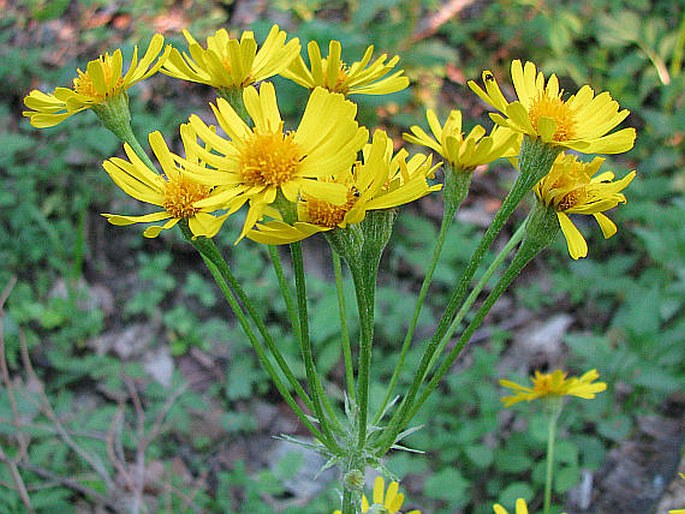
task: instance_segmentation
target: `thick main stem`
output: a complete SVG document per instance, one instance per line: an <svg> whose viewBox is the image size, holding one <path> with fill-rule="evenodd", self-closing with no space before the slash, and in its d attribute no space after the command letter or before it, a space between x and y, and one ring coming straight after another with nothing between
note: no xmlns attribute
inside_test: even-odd
<svg viewBox="0 0 685 514"><path fill-rule="evenodd" d="M358 308L360 327L359 361L358 366L357 395L356 395L358 411L358 449L361 450L365 447L367 431L370 375L370 371L372 356L372 349L374 326L375 273L369 275L365 266L352 266L352 272Z"/></svg>

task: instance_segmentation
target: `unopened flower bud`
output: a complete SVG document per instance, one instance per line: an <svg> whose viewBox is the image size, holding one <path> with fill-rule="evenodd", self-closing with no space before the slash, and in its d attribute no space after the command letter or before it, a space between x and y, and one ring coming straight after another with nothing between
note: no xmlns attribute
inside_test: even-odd
<svg viewBox="0 0 685 514"><path fill-rule="evenodd" d="M364 474L359 469L355 469L346 473L343 478L343 482L346 489L350 491L358 491L362 489L364 484Z"/></svg>

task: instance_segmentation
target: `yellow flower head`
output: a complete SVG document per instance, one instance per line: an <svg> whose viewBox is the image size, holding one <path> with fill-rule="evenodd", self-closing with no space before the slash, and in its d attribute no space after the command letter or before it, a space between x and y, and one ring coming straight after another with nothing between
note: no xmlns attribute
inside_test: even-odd
<svg viewBox="0 0 685 514"><path fill-rule="evenodd" d="M358 161L348 170L334 177L329 181L345 186L347 193L346 202L338 204L307 194L303 194L298 205L298 221L290 225L278 219L257 225L255 229L248 233L247 237L258 242L266 244L284 244L298 241L317 233L361 222L365 216L367 211L393 208L415 200L441 188L441 185L429 186L427 179L432 178L437 167L432 165L432 159L423 155L416 155L409 159L406 150L401 150L394 155L392 141L384 131L377 130L374 134L372 143L365 146L363 154L364 162Z"/></svg>
<svg viewBox="0 0 685 514"><path fill-rule="evenodd" d="M186 220L194 236L213 237L218 231L226 218L235 208L220 216L216 216L210 213L213 209L198 206L198 202L210 198L217 191L211 187L196 181L193 177L204 170L198 155L189 150L186 160L172 153L159 132L152 132L149 137L150 145L162 168L164 176L159 175L145 165L128 144L123 145L129 161L115 157L105 161L103 167L117 185L130 196L144 202L161 207L163 210L140 216L130 216L110 214L102 214L114 225L123 226L139 223L155 222L167 220L166 224L149 226L144 232L145 237L154 238L163 230L170 229L181 220ZM185 143L194 138L194 133L188 125L183 125L180 130ZM189 168L193 170L194 175L188 173Z"/></svg>
<svg viewBox="0 0 685 514"><path fill-rule="evenodd" d="M443 127L433 109L426 112L427 120L432 133L432 137L425 132L421 127L415 125L410 128L412 134L403 134L404 139L409 142L430 148L440 155L455 169L470 171L478 166L489 163L502 157L515 157L519 152L518 133L503 127L495 127L490 134L486 136L486 130L478 124L465 136L462 130L462 113L458 110L451 111L449 116Z"/></svg>
<svg viewBox="0 0 685 514"><path fill-rule="evenodd" d="M251 203L241 238L250 230L277 198L279 193L289 202L296 203L302 195L325 199L337 205L347 202L347 189L342 185L317 179L339 175L348 170L356 160L357 154L368 138L368 129L359 126L355 119L356 106L341 95L331 93L321 88L315 89L310 96L297 131L286 131L279 110L273 85L267 82L261 84L259 91L250 86L243 91L243 99L247 111L254 123L253 129L245 123L226 100L220 98L212 108L220 126L229 138L220 137L196 115L191 116L190 122L200 138L213 148L212 153L198 146L197 151L216 171L200 174L196 178L207 185L224 186L224 191L201 203L203 207L221 208L227 203L237 200Z"/></svg>
<svg viewBox="0 0 685 514"><path fill-rule="evenodd" d="M506 396L501 399L506 408L524 400L528 402L539 398L569 396L575 396L585 399L593 399L596 393L604 391L607 387L606 383L600 382L593 383L599 376L598 371L593 369L580 377L573 377L566 379L567 373L557 369L551 373L542 373L538 370L531 378L533 387L527 387L508 380L499 380L500 385L511 389L516 393L512 396Z"/></svg>
<svg viewBox="0 0 685 514"><path fill-rule="evenodd" d="M77 69L78 77L74 79L72 88L57 87L53 93L45 93L34 89L24 98L24 104L30 109L22 114L29 118L31 125L37 128L45 128L57 125L69 117L84 110L98 107L123 93L133 85L149 77L158 71L167 58L171 49L170 45L164 47L164 37L157 33L152 39L148 48L142 58L138 61L138 48L135 46L129 70L123 76L123 59L121 50L117 49L111 54L107 53L88 63L85 72Z"/></svg>
<svg viewBox="0 0 685 514"><path fill-rule="evenodd" d="M387 76L399 61L399 56L395 56L386 62L388 56L385 53L371 63L374 46L369 46L361 60L355 62L349 66L341 59L342 47L340 41L332 40L329 44L329 56L323 59L318 43L311 40L308 45L308 52L310 68L308 68L301 56L297 57L288 68L280 74L304 87L311 89L322 87L332 92L337 92L345 95L358 94L366 94L377 95L393 93L405 89L409 83L408 77L403 76L403 70L397 71L391 75Z"/></svg>
<svg viewBox="0 0 685 514"><path fill-rule="evenodd" d="M372 506L378 506L384 508L388 514L401 514L400 509L404 501L404 494L399 492L399 483L395 481L390 482L386 492L384 479L380 476L375 479L373 491L373 505L370 505L368 500L364 494L362 497L362 513L368 513ZM421 514L421 511L414 509L405 514ZM332 514L341 514L341 510L335 510Z"/></svg>
<svg viewBox="0 0 685 514"><path fill-rule="evenodd" d="M515 514L528 514L528 508L525 500L520 498L516 500L515 510ZM494 514L509 514L507 510L499 504L495 504L493 507Z"/></svg>
<svg viewBox="0 0 685 514"><path fill-rule="evenodd" d="M231 38L225 29L219 29L214 35L207 38L206 48L202 47L187 30L182 31L188 43L190 55L173 49L161 72L179 79L206 84L218 89L227 90L245 87L278 74L292 62L299 53L301 47L297 37L286 43L287 34L274 24L263 44L259 49L252 31L244 31L239 39Z"/></svg>
<svg viewBox="0 0 685 514"><path fill-rule="evenodd" d="M570 219L568 214L582 214L594 216L606 239L618 232L616 226L603 212L627 201L625 196L620 192L628 186L637 173L633 170L625 178L615 181L613 172L605 172L597 174L605 159L597 157L588 163L581 161L572 154L560 153L547 176L543 177L534 189L539 200L556 212L561 228L566 240L569 253L573 259L587 256L588 248L586 241Z"/></svg>
<svg viewBox="0 0 685 514"><path fill-rule="evenodd" d="M627 128L608 134L629 115L629 110L620 110L617 102L613 100L607 91L596 96L592 88L585 84L575 95L563 100L564 91L560 90L558 78L553 73L545 85L545 77L533 63L514 60L511 67L511 75L518 100L510 103L503 95L493 74L489 70L483 73L484 90L473 81L469 81L469 87L484 101L502 113L491 114L491 118L498 124L553 145L573 149L580 152L614 154L625 152L633 147L636 134L634 128Z"/></svg>

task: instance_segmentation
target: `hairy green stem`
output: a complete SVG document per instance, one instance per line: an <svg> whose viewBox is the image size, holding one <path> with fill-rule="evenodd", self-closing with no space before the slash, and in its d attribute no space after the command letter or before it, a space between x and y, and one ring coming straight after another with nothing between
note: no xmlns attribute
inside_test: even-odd
<svg viewBox="0 0 685 514"><path fill-rule="evenodd" d="M342 508L342 514L357 514L356 509L356 503L354 499L353 493L347 489L343 489Z"/></svg>
<svg viewBox="0 0 685 514"><path fill-rule="evenodd" d="M370 373L374 327L375 278L376 274L365 265L351 267L357 302L359 316L360 332L357 391L356 397L358 410L358 449L362 450L365 446L366 442L368 417Z"/></svg>
<svg viewBox="0 0 685 514"><path fill-rule="evenodd" d="M192 239L192 234L185 223L179 224L186 239L205 257L215 265L221 274L228 283L231 289L245 308L282 372L296 393L310 410L314 411L312 401L295 376L272 337L264 321L238 281L233 274L217 247L211 239L200 238Z"/></svg>
<svg viewBox="0 0 685 514"><path fill-rule="evenodd" d="M206 265L212 275L251 344L255 351L262 366L272 379L277 389L286 402L304 425L314 437L322 441L326 441L325 437L314 425L300 407L290 393L290 392L280 379L277 372L272 365L261 344L257 338L246 316L237 300L236 296L227 283L222 272L212 259L194 244L198 250Z"/></svg>
<svg viewBox="0 0 685 514"><path fill-rule="evenodd" d="M296 334L298 341L300 337L300 330L298 312L294 303L289 285L285 277L277 245L267 245L269 253L278 281L292 327Z"/></svg>
<svg viewBox="0 0 685 514"><path fill-rule="evenodd" d="M300 337L300 349L305 367L305 371L315 413L323 432L329 439L334 440L330 425L330 421L337 425L339 421L332 409L321 383L320 377L315 364L309 332L309 325L305 274L301 244L295 243L290 245L296 289L296 295L299 315ZM327 410L327 416L323 409Z"/></svg>
<svg viewBox="0 0 685 514"><path fill-rule="evenodd" d="M428 366L427 373L433 368L438 358L443 352L445 347L456 331L473 304L489 280L505 259L524 237L527 219L517 230L492 262L464 302L441 341L439 347Z"/></svg>
<svg viewBox="0 0 685 514"><path fill-rule="evenodd" d="M446 172L445 207L437 240L434 247L433 254L422 283L411 320L403 342L399 358L392 375L383 401L374 420L374 424L379 422L381 417L392 397L394 389L402 371L407 354L411 344L422 308L430 286L449 230L452 225L456 212L467 195L472 176L470 171L457 170L451 169Z"/></svg>
<svg viewBox="0 0 685 514"><path fill-rule="evenodd" d="M346 384L348 397L354 402L355 394L354 366L352 360L351 346L348 326L347 323L347 312L344 294L342 268L340 255L333 249L332 254L339 311L341 332L341 338L345 367Z"/></svg>
<svg viewBox="0 0 685 514"><path fill-rule="evenodd" d="M157 169L139 142L132 129L128 95L125 91L115 96L106 102L95 106L92 109L101 121L104 127L108 129L123 142L129 144L140 159L152 170L157 172Z"/></svg>
<svg viewBox="0 0 685 514"><path fill-rule="evenodd" d="M475 251L450 298L436 330L423 355L418 369L408 391L388 424L393 427L404 425L403 420L409 420L408 411L414 411L413 403L426 375L427 369L438 349L467 291L473 277L479 267L489 248L518 204L540 179L548 173L560 149L545 144L539 141L524 137L523 143L519 160L520 173L512 188L492 222L489 226ZM394 429L390 431L399 434L401 430Z"/></svg>
<svg viewBox="0 0 685 514"><path fill-rule="evenodd" d="M529 262L539 253L556 237L560 228L556 213L537 201L535 207L530 213L525 224L525 237L514 257L502 276L476 313L474 317L461 335L455 346L444 359L425 387L419 398L413 397L396 423L390 425L390 429L380 444L381 455L393 445L397 437L418 411L428 398L438 386L441 379L446 374L480 325L496 301ZM417 373L424 373L426 361L422 360Z"/></svg>

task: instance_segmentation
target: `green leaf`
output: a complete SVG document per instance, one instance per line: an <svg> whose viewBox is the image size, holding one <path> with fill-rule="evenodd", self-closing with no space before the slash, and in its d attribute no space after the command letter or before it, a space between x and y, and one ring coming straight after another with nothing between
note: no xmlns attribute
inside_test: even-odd
<svg viewBox="0 0 685 514"><path fill-rule="evenodd" d="M567 466L563 466L556 469L554 480L554 489L557 493L561 494L565 493L577 485L580 479L580 469L574 465Z"/></svg>
<svg viewBox="0 0 685 514"><path fill-rule="evenodd" d="M518 498L522 498L527 501L528 501L534 497L534 491L528 483L524 482L513 482L501 491L498 497L498 503L506 507L511 507L510 512L513 512L513 507Z"/></svg>
<svg viewBox="0 0 685 514"><path fill-rule="evenodd" d="M444 468L426 479L424 487L424 492L428 497L439 500L444 500L454 507L466 504L468 501L467 493L470 483L459 471L453 468Z"/></svg>
<svg viewBox="0 0 685 514"><path fill-rule="evenodd" d="M465 452L471 461L479 468L486 468L490 466L494 459L494 452L492 448L484 445L474 445L466 447Z"/></svg>

